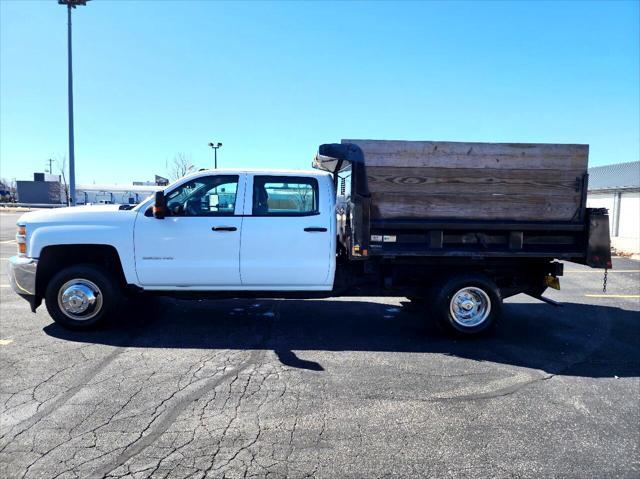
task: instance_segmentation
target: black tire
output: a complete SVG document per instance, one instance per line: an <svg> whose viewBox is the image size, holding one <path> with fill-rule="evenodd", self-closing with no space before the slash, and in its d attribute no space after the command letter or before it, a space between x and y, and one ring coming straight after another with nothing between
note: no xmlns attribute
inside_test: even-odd
<svg viewBox="0 0 640 479"><path fill-rule="evenodd" d="M81 330L91 329L105 323L118 309L123 297L121 287L114 278L102 269L94 265L76 265L64 269L55 275L48 283L45 294L45 300L47 311L55 322L68 329ZM85 311L74 314L63 309L61 293L61 288L67 290L71 286L77 287L79 284L93 293L93 305ZM72 300L83 297L76 295Z"/></svg>
<svg viewBox="0 0 640 479"><path fill-rule="evenodd" d="M460 336L475 336L492 330L496 325L502 313L502 300L500 292L495 283L485 276L480 274L466 274L449 278L443 285L434 289L433 298L433 313L439 324L450 333ZM464 310L470 303L472 310ZM452 301L455 295L457 301ZM484 303L488 306L482 307Z"/></svg>

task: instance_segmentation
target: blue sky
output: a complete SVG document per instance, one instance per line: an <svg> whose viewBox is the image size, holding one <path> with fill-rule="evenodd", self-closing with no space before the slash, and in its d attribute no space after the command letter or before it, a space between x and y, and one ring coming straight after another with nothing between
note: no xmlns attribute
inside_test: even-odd
<svg viewBox="0 0 640 479"><path fill-rule="evenodd" d="M349 138L426 140L589 143L591 166L640 159L640 61L639 2L515 2L309 3L229 3L206 1L94 1L74 11L74 61L77 183L127 183L167 173L165 165L178 153L187 154L198 167L211 167L214 158L206 143L220 140L219 161L222 167L307 168L319 144ZM29 180L33 171L43 171L47 158L67 155L66 11L54 1L0 1L0 176Z"/></svg>

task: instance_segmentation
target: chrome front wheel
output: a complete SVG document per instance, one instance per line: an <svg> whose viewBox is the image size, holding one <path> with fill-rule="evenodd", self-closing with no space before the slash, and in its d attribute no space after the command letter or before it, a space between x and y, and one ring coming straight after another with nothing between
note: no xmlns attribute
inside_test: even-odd
<svg viewBox="0 0 640 479"><path fill-rule="evenodd" d="M105 269L93 264L82 264L68 267L59 272L48 281L45 293L45 300L47 309L52 318L60 325L72 329L90 329L104 322L118 312L122 299L122 289L117 279Z"/></svg>
<svg viewBox="0 0 640 479"><path fill-rule="evenodd" d="M93 318L102 311L103 301L103 294L99 287L93 282L89 280L79 278L68 281L61 286L58 293L58 305L61 311L72 320L81 321L85 321Z"/></svg>

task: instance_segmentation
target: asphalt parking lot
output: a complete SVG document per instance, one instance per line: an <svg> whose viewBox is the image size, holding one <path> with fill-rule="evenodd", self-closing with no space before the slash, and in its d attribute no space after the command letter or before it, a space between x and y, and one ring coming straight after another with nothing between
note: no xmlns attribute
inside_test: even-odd
<svg viewBox="0 0 640 479"><path fill-rule="evenodd" d="M65 330L52 323L43 306L33 315L26 302L13 293L6 278L6 258L14 254L15 215L0 214L0 256L2 260L0 286L0 476L58 478L93 477L325 477L640 477L640 262L615 258L606 295L602 293L602 272L568 263L561 290L547 294L564 305L560 309L521 295L507 300L503 322L493 336L474 340L454 340L443 335L402 298L345 298L313 301L287 300L187 301L159 299L124 308L118 321L103 330L79 333Z"/></svg>

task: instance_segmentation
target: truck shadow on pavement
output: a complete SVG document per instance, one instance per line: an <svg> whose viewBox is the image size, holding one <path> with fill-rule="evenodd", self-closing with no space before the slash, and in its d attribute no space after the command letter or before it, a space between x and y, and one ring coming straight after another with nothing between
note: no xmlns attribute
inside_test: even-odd
<svg viewBox="0 0 640 479"><path fill-rule="evenodd" d="M258 349L273 350L284 365L314 371L323 371L323 366L317 362L300 359L294 351L357 351L430 353L542 370L549 374L591 377L640 377L640 316L638 312L613 307L566 303L562 309L539 303L506 303L500 326L490 336L471 339L456 339L444 334L429 319L427 313L413 311L406 302L400 307L362 300L217 300L189 301L158 298L136 308L123 308L121 317L102 329L83 332L65 330L54 323L44 327L45 333L53 337L74 342L101 344L120 347L253 350Z"/></svg>

